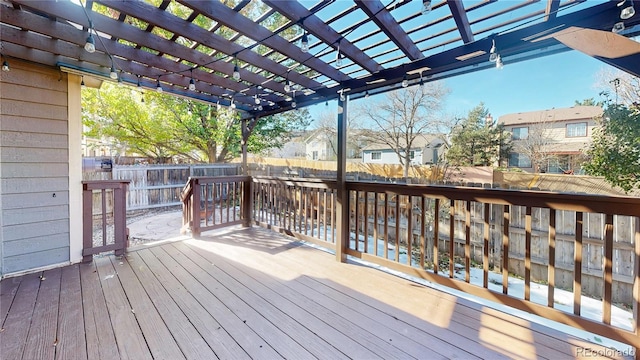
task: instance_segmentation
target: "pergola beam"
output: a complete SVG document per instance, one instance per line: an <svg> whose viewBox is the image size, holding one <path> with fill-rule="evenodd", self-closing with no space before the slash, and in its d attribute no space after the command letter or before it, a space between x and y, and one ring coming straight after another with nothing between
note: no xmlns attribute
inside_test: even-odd
<svg viewBox="0 0 640 360"><path fill-rule="evenodd" d="M545 11L545 21L547 21L552 20L556 18L557 12L560 6L560 0L548 0L547 3Z"/></svg>
<svg viewBox="0 0 640 360"><path fill-rule="evenodd" d="M339 33L324 24L324 22L297 2L293 1L269 0L263 0L263 2L271 7L294 22L299 23L308 30L313 35L322 40L322 41L335 49L340 48L340 52L360 66L364 69L371 73L382 70L381 66L366 54L362 52Z"/></svg>
<svg viewBox="0 0 640 360"><path fill-rule="evenodd" d="M451 0L447 2L453 17L456 23L458 29L461 35L462 40L466 44L474 41L474 38L467 15L461 0Z"/></svg>
<svg viewBox="0 0 640 360"><path fill-rule="evenodd" d="M424 56L422 53L412 40L395 19L379 0L361 0L356 2L356 3L378 26L398 47L411 61L423 58Z"/></svg>

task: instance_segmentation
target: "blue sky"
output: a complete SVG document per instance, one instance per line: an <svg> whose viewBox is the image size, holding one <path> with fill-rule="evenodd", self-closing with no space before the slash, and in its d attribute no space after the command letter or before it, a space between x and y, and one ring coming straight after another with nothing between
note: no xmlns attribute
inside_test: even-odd
<svg viewBox="0 0 640 360"><path fill-rule="evenodd" d="M511 64L505 61L503 70L492 68L442 80L451 91L444 103L445 112L448 116L462 117L482 101L495 119L505 114L574 106L574 101L589 98L603 100L599 95L600 89L596 88L597 76L602 69L611 68L609 65L576 51L569 51L559 54ZM311 115L315 118L325 111L336 112L337 102L333 101L326 108L324 104L310 107ZM372 96L366 101L379 102L384 96Z"/></svg>

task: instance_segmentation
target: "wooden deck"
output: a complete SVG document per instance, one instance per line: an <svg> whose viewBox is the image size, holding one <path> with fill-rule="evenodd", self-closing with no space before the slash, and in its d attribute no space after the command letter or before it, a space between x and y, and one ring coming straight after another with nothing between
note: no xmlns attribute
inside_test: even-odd
<svg viewBox="0 0 640 360"><path fill-rule="evenodd" d="M234 228L222 233L205 235L203 240L189 240L131 251L124 257L104 256L89 264L75 265L4 280L0 284L0 351L0 359L269 359L343 359L405 358L428 359L452 358L475 359L521 358L526 359L560 359L584 357L594 353L581 352L582 346L604 353L604 348L547 328L361 265L337 263L333 255L292 242L272 232L258 228L244 229Z"/></svg>

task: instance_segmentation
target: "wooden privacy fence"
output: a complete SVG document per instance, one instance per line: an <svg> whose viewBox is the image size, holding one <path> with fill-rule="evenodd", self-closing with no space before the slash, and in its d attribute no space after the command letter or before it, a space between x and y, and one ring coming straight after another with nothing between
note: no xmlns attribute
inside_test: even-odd
<svg viewBox="0 0 640 360"><path fill-rule="evenodd" d="M187 164L183 165L137 165L127 166L115 165L111 172L88 172L84 174L86 180L104 179L115 180L130 180L127 195L127 209L132 210L138 210L169 206L179 206L181 202L181 190L190 177L201 176L230 176L238 174L239 165L235 164Z"/></svg>
<svg viewBox="0 0 640 360"><path fill-rule="evenodd" d="M115 255L123 255L127 245L126 210L126 192L129 181L123 180L116 181L104 180L83 181L83 262L90 262L94 254L109 251L115 251ZM96 208L100 209L97 213Z"/></svg>
<svg viewBox="0 0 640 360"><path fill-rule="evenodd" d="M249 176L231 176L227 177L192 177L181 191L181 198L183 210L183 221L182 232L191 231L194 237L200 236L201 232L238 224L249 225L251 206L250 180Z"/></svg>

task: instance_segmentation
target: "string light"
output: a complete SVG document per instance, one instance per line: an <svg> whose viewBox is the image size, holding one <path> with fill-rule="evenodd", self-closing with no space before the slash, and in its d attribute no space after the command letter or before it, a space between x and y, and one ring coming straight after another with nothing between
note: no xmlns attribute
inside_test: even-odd
<svg viewBox="0 0 640 360"><path fill-rule="evenodd" d="M343 57L340 50L340 45L341 41L339 41L338 44L336 59L336 65L337 67L341 67L343 64Z"/></svg>
<svg viewBox="0 0 640 360"><path fill-rule="evenodd" d="M431 12L432 8L431 1L429 0L423 0L422 3L421 13L424 15L425 15Z"/></svg>
<svg viewBox="0 0 640 360"><path fill-rule="evenodd" d="M371 96L370 95L367 89L365 92L365 94L364 98L367 99Z"/></svg>
<svg viewBox="0 0 640 360"><path fill-rule="evenodd" d="M501 69L505 66L504 65L502 61L501 57L498 53L496 60L496 67L497 69Z"/></svg>
<svg viewBox="0 0 640 360"><path fill-rule="evenodd" d="M8 61L5 59L2 64L2 71L6 72L10 71L10 67Z"/></svg>
<svg viewBox="0 0 640 360"><path fill-rule="evenodd" d="M306 31L305 29L301 42L301 51L305 53L307 53L309 50L309 43L308 36Z"/></svg>
<svg viewBox="0 0 640 360"><path fill-rule="evenodd" d="M628 0L629 4L630 5L626 7L621 10L620 18L624 20L630 19L634 16L636 12L634 7L633 0ZM622 7L626 1L623 1L617 4L618 7Z"/></svg>
<svg viewBox="0 0 640 360"><path fill-rule="evenodd" d="M191 91L195 91L196 89L195 82L193 76L193 69L190 69L191 75L191 77L188 88Z"/></svg>
<svg viewBox="0 0 640 360"><path fill-rule="evenodd" d="M96 49L95 46L95 40L91 32L93 28L93 24L91 20L89 20L88 36L85 43L84 48L87 52L92 53L94 53Z"/></svg>
<svg viewBox="0 0 640 360"><path fill-rule="evenodd" d="M84 76L81 76L81 84L80 84L82 88L85 88L86 86L84 80Z"/></svg>
<svg viewBox="0 0 640 360"><path fill-rule="evenodd" d="M163 91L163 89L159 80L159 76L156 83L156 90L158 93L162 93Z"/></svg>
<svg viewBox="0 0 640 360"><path fill-rule="evenodd" d="M237 64L237 58L236 60L232 76L236 81L239 81L240 79L240 75L239 68Z"/></svg>
<svg viewBox="0 0 640 360"><path fill-rule="evenodd" d="M490 50L490 54L489 61L492 62L496 62L498 55L494 39L492 39L492 46Z"/></svg>
<svg viewBox="0 0 640 360"><path fill-rule="evenodd" d="M408 81L406 73L405 73L403 77L403 79L401 85L404 88L408 87L409 84Z"/></svg>
<svg viewBox="0 0 640 360"><path fill-rule="evenodd" d="M111 57L112 66L111 67L110 74L110 78L115 80L118 78L118 74L116 70L115 63L113 59L113 57Z"/></svg>

